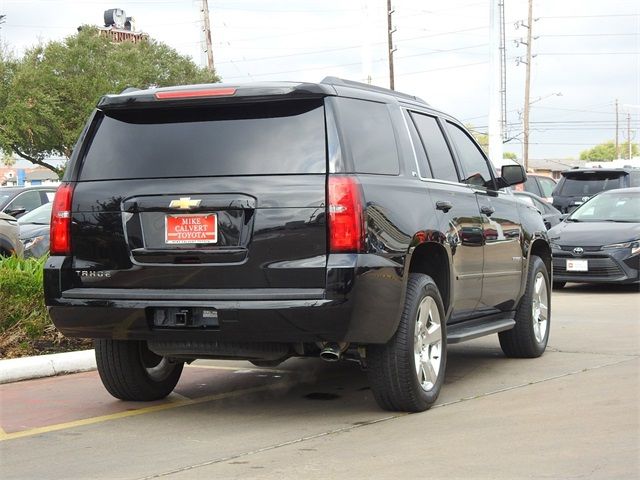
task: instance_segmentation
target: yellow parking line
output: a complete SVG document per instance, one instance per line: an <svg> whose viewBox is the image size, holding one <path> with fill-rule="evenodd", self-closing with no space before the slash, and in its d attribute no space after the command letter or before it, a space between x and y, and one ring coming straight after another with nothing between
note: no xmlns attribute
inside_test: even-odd
<svg viewBox="0 0 640 480"><path fill-rule="evenodd" d="M267 390L276 389L280 387L279 383L271 385L267 385L206 396L200 398L192 399L176 400L171 402L153 406L111 414L57 424L11 433L7 433L2 430L0 432L0 442L25 437L56 431L88 425L144 414L151 413L185 406L192 405L218 400L236 397Z"/></svg>

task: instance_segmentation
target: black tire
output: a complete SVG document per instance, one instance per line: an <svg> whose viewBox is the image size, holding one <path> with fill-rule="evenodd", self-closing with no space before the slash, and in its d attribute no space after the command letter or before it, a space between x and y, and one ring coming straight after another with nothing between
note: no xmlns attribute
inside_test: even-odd
<svg viewBox="0 0 640 480"><path fill-rule="evenodd" d="M171 361L150 351L145 341L127 341L107 339L95 339L94 343L97 366L101 380L108 392L113 396L121 400L142 401L150 401L162 399L172 392L178 381L183 369L183 363Z"/></svg>
<svg viewBox="0 0 640 480"><path fill-rule="evenodd" d="M517 309L515 319L516 323L513 329L499 333L500 346L507 357L520 358L533 358L541 356L545 351L548 341L551 322L551 290L549 286L549 276L545 265L541 258L531 255L526 289ZM544 333L542 333L542 324L537 325L540 330L536 331L534 312L534 297L536 293L536 278L543 278L546 294L546 323L544 327ZM544 310L541 308L541 315Z"/></svg>
<svg viewBox="0 0 640 480"><path fill-rule="evenodd" d="M566 282L553 282L553 289L563 289L566 284Z"/></svg>
<svg viewBox="0 0 640 480"><path fill-rule="evenodd" d="M446 324L444 305L438 289L432 278L423 274L410 274L404 306L399 325L393 337L385 345L368 345L366 356L369 380L374 397L381 408L393 411L421 412L430 408L437 399L444 381L447 355ZM438 358L440 368L432 370L436 375L436 381L425 383L425 388L420 384L427 381L425 370L417 371L414 349L416 326L418 319L419 308L424 300L424 305L430 305L430 312L435 307L438 313L440 325L440 348L432 351L431 347L427 347L427 353L433 352L433 358ZM433 326L433 318L429 315L427 323Z"/></svg>

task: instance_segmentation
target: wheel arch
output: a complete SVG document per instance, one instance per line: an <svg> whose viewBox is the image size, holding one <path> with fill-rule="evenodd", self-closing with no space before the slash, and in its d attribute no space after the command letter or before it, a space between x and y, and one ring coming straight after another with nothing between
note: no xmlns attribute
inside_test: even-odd
<svg viewBox="0 0 640 480"><path fill-rule="evenodd" d="M414 247L411 253L408 267L405 277L405 284L408 279L410 273L420 273L428 275L434 280L442 297L447 317L451 309L452 287L451 263L447 249L440 243L432 241L427 241L421 243Z"/></svg>

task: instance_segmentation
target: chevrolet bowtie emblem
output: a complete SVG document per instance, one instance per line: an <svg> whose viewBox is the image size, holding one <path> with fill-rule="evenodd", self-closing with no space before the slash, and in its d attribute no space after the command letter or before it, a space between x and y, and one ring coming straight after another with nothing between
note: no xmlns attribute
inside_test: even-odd
<svg viewBox="0 0 640 480"><path fill-rule="evenodd" d="M183 197L177 200L172 200L169 205L170 208L187 209L198 207L202 201L199 199L195 199L193 200L189 197Z"/></svg>

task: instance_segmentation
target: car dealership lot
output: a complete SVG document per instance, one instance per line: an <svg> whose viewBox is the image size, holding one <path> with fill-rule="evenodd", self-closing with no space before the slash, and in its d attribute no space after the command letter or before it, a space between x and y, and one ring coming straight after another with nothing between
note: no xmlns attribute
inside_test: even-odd
<svg viewBox="0 0 640 480"><path fill-rule="evenodd" d="M434 409L421 414L407 415L380 411L367 387L367 380L356 364L328 364L316 359L291 360L274 369L257 369L244 362L201 362L187 369L174 394L166 400L145 405L115 401L103 389L95 372L10 384L1 386L0 457L3 478L317 478L361 478L424 477L505 478L536 477L636 478L640 473L640 298L635 287L569 285L554 294L551 338L544 357L531 360L505 359L494 336L451 347L445 387Z"/></svg>

